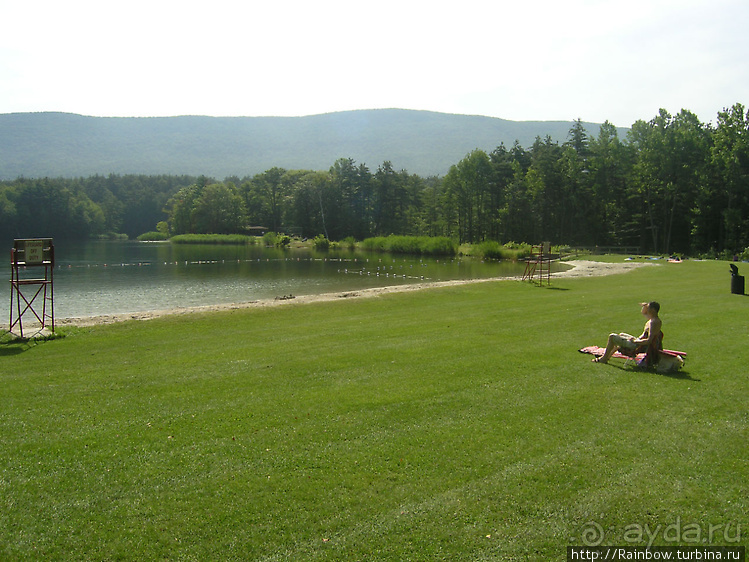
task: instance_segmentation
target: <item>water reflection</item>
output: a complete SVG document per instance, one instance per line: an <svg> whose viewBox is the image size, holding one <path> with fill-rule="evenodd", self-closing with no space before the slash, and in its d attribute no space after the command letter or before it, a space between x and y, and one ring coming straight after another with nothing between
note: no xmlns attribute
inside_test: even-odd
<svg viewBox="0 0 749 562"><path fill-rule="evenodd" d="M322 253L309 249L281 249L256 246L204 245L174 245L166 243L108 242L89 242L76 244L56 243L55 313L58 318L90 316L268 299L288 295L306 295L421 282L522 275L523 265L509 262L489 262L468 258L443 258L357 253L339 250ZM9 299L0 301L0 322L9 318ZM0 278L10 279L10 261L0 264Z"/></svg>

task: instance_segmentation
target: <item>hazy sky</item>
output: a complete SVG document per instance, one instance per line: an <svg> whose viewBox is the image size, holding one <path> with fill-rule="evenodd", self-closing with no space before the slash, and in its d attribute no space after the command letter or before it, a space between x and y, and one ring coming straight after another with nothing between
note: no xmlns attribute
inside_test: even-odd
<svg viewBox="0 0 749 562"><path fill-rule="evenodd" d="M94 0L0 0L0 112L61 111L100 116L143 116L206 115L219 116L306 115L351 109L402 108L485 115L515 120L582 120L628 126L638 119L650 120L662 106L674 115L683 108L693 111L704 122L715 122L717 112L738 102L749 105L749 0L523 0L399 1L315 0L209 0L132 0L125 2Z"/></svg>

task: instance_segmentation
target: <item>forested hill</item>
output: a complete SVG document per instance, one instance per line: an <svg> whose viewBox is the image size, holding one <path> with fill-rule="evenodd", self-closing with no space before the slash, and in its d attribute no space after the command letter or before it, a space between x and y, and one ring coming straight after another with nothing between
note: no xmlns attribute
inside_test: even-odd
<svg viewBox="0 0 749 562"><path fill-rule="evenodd" d="M423 176L443 175L471 150L478 148L490 151L503 143L509 148L517 140L524 147L529 147L537 136L565 142L573 122L511 121L488 117L447 114L423 111L390 109L350 111L302 117L216 117L194 116L141 118L92 117L63 113L28 113L0 114L0 179L52 177L82 177L98 174L175 174L204 175L217 178L250 176L275 167L290 169L326 170L339 158L350 158L374 168L389 160L394 168ZM599 125L583 123L589 135L597 136Z"/></svg>

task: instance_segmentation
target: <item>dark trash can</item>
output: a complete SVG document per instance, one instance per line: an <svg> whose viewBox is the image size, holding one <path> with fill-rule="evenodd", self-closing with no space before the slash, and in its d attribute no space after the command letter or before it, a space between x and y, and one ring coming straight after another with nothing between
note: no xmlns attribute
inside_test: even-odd
<svg viewBox="0 0 749 562"><path fill-rule="evenodd" d="M745 295L745 280L744 276L738 275L738 268L734 265L730 263L731 271L731 293L736 294Z"/></svg>
<svg viewBox="0 0 749 562"><path fill-rule="evenodd" d="M745 295L745 280L744 276L734 275L736 276L732 276L731 283L731 293L736 294Z"/></svg>

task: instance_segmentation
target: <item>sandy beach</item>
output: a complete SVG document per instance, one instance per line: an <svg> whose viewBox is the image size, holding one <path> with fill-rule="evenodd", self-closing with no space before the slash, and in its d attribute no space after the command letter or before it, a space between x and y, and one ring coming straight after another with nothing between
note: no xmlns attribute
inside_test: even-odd
<svg viewBox="0 0 749 562"><path fill-rule="evenodd" d="M137 312L89 317L56 318L56 326L88 326L101 325L130 320L147 320L168 315L180 315L196 313L304 304L308 303L332 301L350 298L370 298L385 294L424 290L424 289L505 280L518 280L519 278L503 278L494 278L444 281L372 288L352 291L276 298L237 303L230 303L201 306ZM645 262L607 263L585 260L574 260L567 263L573 267L568 270L551 274L553 278L572 278L601 276L624 273L638 267L655 264ZM31 324L27 329L34 330Z"/></svg>

